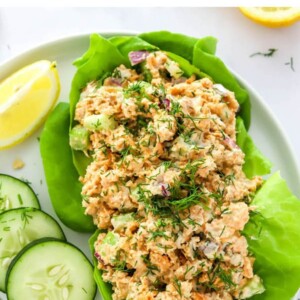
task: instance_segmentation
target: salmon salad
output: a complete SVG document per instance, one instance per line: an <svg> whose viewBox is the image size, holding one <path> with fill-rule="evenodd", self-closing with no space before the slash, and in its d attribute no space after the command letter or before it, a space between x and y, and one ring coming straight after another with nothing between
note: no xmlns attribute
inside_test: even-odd
<svg viewBox="0 0 300 300"><path fill-rule="evenodd" d="M234 93L208 78L186 77L178 64L162 51L139 51L130 53L133 63L131 68L120 65L111 73L98 80L91 81L82 90L75 112L75 119L78 123L73 131L72 148L83 152L93 160L88 166L84 175L80 177L85 214L91 215L100 232L94 246L96 256L103 280L112 284L112 300L175 300L179 299L214 300L246 299L264 291L262 280L252 269L255 259L248 249L247 241L242 232L255 208L251 202L257 190L263 183L262 177L247 178L243 171L245 155L236 142L236 116L240 108Z"/></svg>

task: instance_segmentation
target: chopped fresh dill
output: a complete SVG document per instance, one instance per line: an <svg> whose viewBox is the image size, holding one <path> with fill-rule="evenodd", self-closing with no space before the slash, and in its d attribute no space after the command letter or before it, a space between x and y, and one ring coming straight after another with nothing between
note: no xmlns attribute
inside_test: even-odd
<svg viewBox="0 0 300 300"><path fill-rule="evenodd" d="M232 281L232 277L230 273L222 268L221 263L218 259L216 262L215 260L215 265L212 269L212 270L207 273L209 280L209 281L207 284L207 288L210 290L215 290L215 292L218 288L215 286L215 282L219 279L222 281L227 289L233 287L237 285Z"/></svg>
<svg viewBox="0 0 300 300"><path fill-rule="evenodd" d="M294 66L294 62L293 57L290 57L290 61L285 63L285 65L289 65L292 71L295 72Z"/></svg>
<svg viewBox="0 0 300 300"><path fill-rule="evenodd" d="M121 79L122 78L120 69L119 68L115 68L117 69L113 69L115 70L113 71L111 76L114 78L118 78Z"/></svg>
<svg viewBox="0 0 300 300"><path fill-rule="evenodd" d="M161 237L167 240L171 239L170 238L166 233L167 232L161 231L151 231L149 232L151 236L149 237L148 241L155 240L157 238Z"/></svg>
<svg viewBox="0 0 300 300"><path fill-rule="evenodd" d="M250 55L250 57L258 56L258 55L266 57L272 57L276 51L277 51L279 50L274 48L270 48L269 47L268 52L257 52Z"/></svg>
<svg viewBox="0 0 300 300"><path fill-rule="evenodd" d="M150 255L141 255L141 257L147 268L147 273L146 275L150 274L154 274L154 271L159 271L159 268L150 261L149 256Z"/></svg>
<svg viewBox="0 0 300 300"><path fill-rule="evenodd" d="M181 283L176 276L174 279L174 286L179 295L182 296Z"/></svg>
<svg viewBox="0 0 300 300"><path fill-rule="evenodd" d="M206 200L205 194L201 191L200 191L196 188L191 191L189 196L177 200L171 201L170 200L170 204L177 210L182 210L187 209L193 205L199 204L198 203L202 200Z"/></svg>
<svg viewBox="0 0 300 300"><path fill-rule="evenodd" d="M225 224L219 236L220 238L222 236L226 227Z"/></svg>
<svg viewBox="0 0 300 300"><path fill-rule="evenodd" d="M191 267L187 266L186 265L186 269L184 273L184 277L186 277L186 275L195 267L193 266L189 266Z"/></svg>

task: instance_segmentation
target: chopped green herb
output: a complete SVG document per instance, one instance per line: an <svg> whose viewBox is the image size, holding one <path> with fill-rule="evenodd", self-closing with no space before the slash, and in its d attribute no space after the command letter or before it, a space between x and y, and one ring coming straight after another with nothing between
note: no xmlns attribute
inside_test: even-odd
<svg viewBox="0 0 300 300"><path fill-rule="evenodd" d="M285 63L285 65L289 65L292 71L295 72L294 66L294 62L293 57L291 57L289 62Z"/></svg>
<svg viewBox="0 0 300 300"><path fill-rule="evenodd" d="M21 215L21 219L23 223L23 228L25 228L27 224L31 223L30 222L30 219L34 218L30 215L29 214L28 212L24 211L23 211Z"/></svg>
<svg viewBox="0 0 300 300"><path fill-rule="evenodd" d="M257 52L250 55L250 57L258 56L258 55L266 57L272 57L276 51L277 51L279 50L274 48L270 48L269 47L268 52L262 53L264 52Z"/></svg>
<svg viewBox="0 0 300 300"><path fill-rule="evenodd" d="M148 240L150 240L148 241L154 240L159 237L161 237L167 240L171 239L170 238L164 231L151 231L149 232L151 236Z"/></svg>
<svg viewBox="0 0 300 300"><path fill-rule="evenodd" d="M177 277L175 277L174 280L174 286L179 295L182 296L181 286L181 282L179 281Z"/></svg>
<svg viewBox="0 0 300 300"><path fill-rule="evenodd" d="M154 274L154 271L159 271L159 269L156 265L152 264L152 263L149 258L149 255L141 255L141 257L147 268L147 275L150 274Z"/></svg>
<svg viewBox="0 0 300 300"><path fill-rule="evenodd" d="M28 179L21 177L20 180L29 185L33 184L32 183L32 181L31 183Z"/></svg>
<svg viewBox="0 0 300 300"><path fill-rule="evenodd" d="M21 196L19 193L17 196L18 198L18 202L19 200L20 205L23 205L23 201Z"/></svg>

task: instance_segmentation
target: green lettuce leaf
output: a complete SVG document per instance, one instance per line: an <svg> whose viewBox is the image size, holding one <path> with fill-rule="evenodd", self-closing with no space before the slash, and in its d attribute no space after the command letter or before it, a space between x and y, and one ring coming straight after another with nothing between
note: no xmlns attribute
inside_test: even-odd
<svg viewBox="0 0 300 300"><path fill-rule="evenodd" d="M134 51L143 50L154 51L159 49L155 46L150 44L137 36L117 36L109 39L110 42L117 47L117 48L123 56L126 61L128 66L130 66L130 62L128 56L129 52Z"/></svg>
<svg viewBox="0 0 300 300"><path fill-rule="evenodd" d="M126 61L123 56L118 50L111 42L97 34L92 34L90 37L90 46L86 53L80 58L75 61L74 64L77 68L77 70L73 78L71 86L70 97L70 101L71 123L73 122L76 103L78 102L82 88L84 88L88 82L101 78L105 73L110 72L115 68L121 64L126 64Z"/></svg>
<svg viewBox="0 0 300 300"><path fill-rule="evenodd" d="M106 282L103 281L102 276L102 271L97 268L98 262L94 255L95 252L94 245L100 232L102 231L98 230L90 237L89 242L89 244L90 250L93 255L94 271L94 278L96 282L100 292L103 300L112 300L112 288L110 284Z"/></svg>
<svg viewBox="0 0 300 300"><path fill-rule="evenodd" d="M40 138L40 148L48 190L53 207L60 220L68 227L76 231L83 232L93 232L95 229L92 218L84 214L84 209L82 206L81 192L82 186L78 179L78 174L73 164L71 149L69 146L69 128L70 116L68 103L59 103L49 116L46 122Z"/></svg>
<svg viewBox="0 0 300 300"><path fill-rule="evenodd" d="M272 164L262 153L255 145L252 139L246 130L244 124L243 120L239 117L237 117L236 122L237 138L236 140L238 145L242 150L245 154L245 162L243 166L243 170L247 177L251 178L256 175L263 175L271 173Z"/></svg>
<svg viewBox="0 0 300 300"><path fill-rule="evenodd" d="M243 89L233 75L228 69L221 59L214 55L216 47L217 40L213 37L206 37L198 40L194 47L193 59L192 64L197 67L202 71L206 73L213 78L216 83L219 83L229 90L234 92L236 98L240 105L240 110L239 114L244 121L245 126L247 130L249 129L251 116L251 105L248 93L245 89Z"/></svg>
<svg viewBox="0 0 300 300"><path fill-rule="evenodd" d="M157 47L162 50L174 53L175 54L184 58L190 62L192 62L193 56L194 46L198 39L193 37L187 36L182 34L174 33L166 31L159 31L155 32L151 32L145 33L139 35L140 38Z"/></svg>
<svg viewBox="0 0 300 300"><path fill-rule="evenodd" d="M295 294L300 285L300 201L290 191L286 183L280 176L279 171L268 179L257 193L252 204L257 207L257 213L252 216L249 223L245 227L244 232L249 244L249 249L253 252L255 259L254 270L263 280L266 290L263 294L252 297L253 300L290 300Z"/></svg>
<svg viewBox="0 0 300 300"><path fill-rule="evenodd" d="M89 81L100 79L103 75L113 71L118 66L121 64L127 64L126 60L118 50L111 42L97 34L92 34L90 38L90 46L86 53L80 58L75 61L74 64L77 68L77 70L72 81L70 96L70 127L75 126L74 116L75 108L80 96L81 91ZM74 150L72 150L74 165L80 175L85 175L86 167L91 163L91 159L85 156L83 152Z"/></svg>
<svg viewBox="0 0 300 300"><path fill-rule="evenodd" d="M139 37L151 44L152 44L163 50L173 53L188 60L188 61L202 72L210 76L215 82L223 85L228 89L234 92L237 100L241 106L241 109L239 115L243 118L246 129L249 129L251 116L251 106L248 92L240 86L238 82L222 61L222 60L215 55L217 40L216 38L210 36L199 39L180 34L168 32L169 31L160 31L156 32L152 32L140 34Z"/></svg>

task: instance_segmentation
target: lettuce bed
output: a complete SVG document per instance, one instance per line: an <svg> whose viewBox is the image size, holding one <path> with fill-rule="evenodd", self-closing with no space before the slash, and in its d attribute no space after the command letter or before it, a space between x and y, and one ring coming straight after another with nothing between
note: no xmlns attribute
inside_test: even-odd
<svg viewBox="0 0 300 300"><path fill-rule="evenodd" d="M71 181L76 186L77 182L74 174L83 175L90 160L79 151L71 151L66 142L68 135L67 127L74 127L73 119L76 104L79 99L81 89L91 80L100 80L121 63L129 67L128 52L138 50L153 50L160 49L167 52L171 59L177 61L187 76L195 73L198 78L209 77L215 82L223 84L226 88L234 92L240 105L239 115L237 119L237 143L245 154L244 173L250 178L256 175L264 175L270 173L271 163L257 148L247 132L250 125L251 106L248 93L237 81L224 64L215 54L217 40L213 37L207 37L200 39L164 31L145 33L138 36L118 36L107 39L93 33L90 38L90 47L85 54L74 62L77 70L72 82L70 97L70 104L60 104L53 112L46 123L41 140L44 168L52 202L54 207L57 212L64 210L63 203L58 203L57 199L63 199L66 195L80 204L79 187L71 188ZM300 222L298 216L300 216L300 201L292 195L283 179L281 179L279 173L275 173L271 178L266 181L253 200L259 213L252 216L244 231L249 243L249 247L256 258L254 268L264 281L266 292L250 299L269 300L290 300L300 285ZM97 268L97 262L95 259L95 278L104 300L111 300L111 286L102 280L101 273ZM82 219L72 229L84 231L89 231L93 228L90 224L90 220ZM55 145L54 141L62 145L59 150L64 163L58 165L56 155L48 155ZM62 174L67 184L64 189L56 186ZM62 214L57 214L65 224L70 227L70 220ZM70 122L61 122L62 117L65 121L67 108L70 108ZM98 231L90 239L91 250L96 239ZM56 165L55 173L51 169L52 165Z"/></svg>

